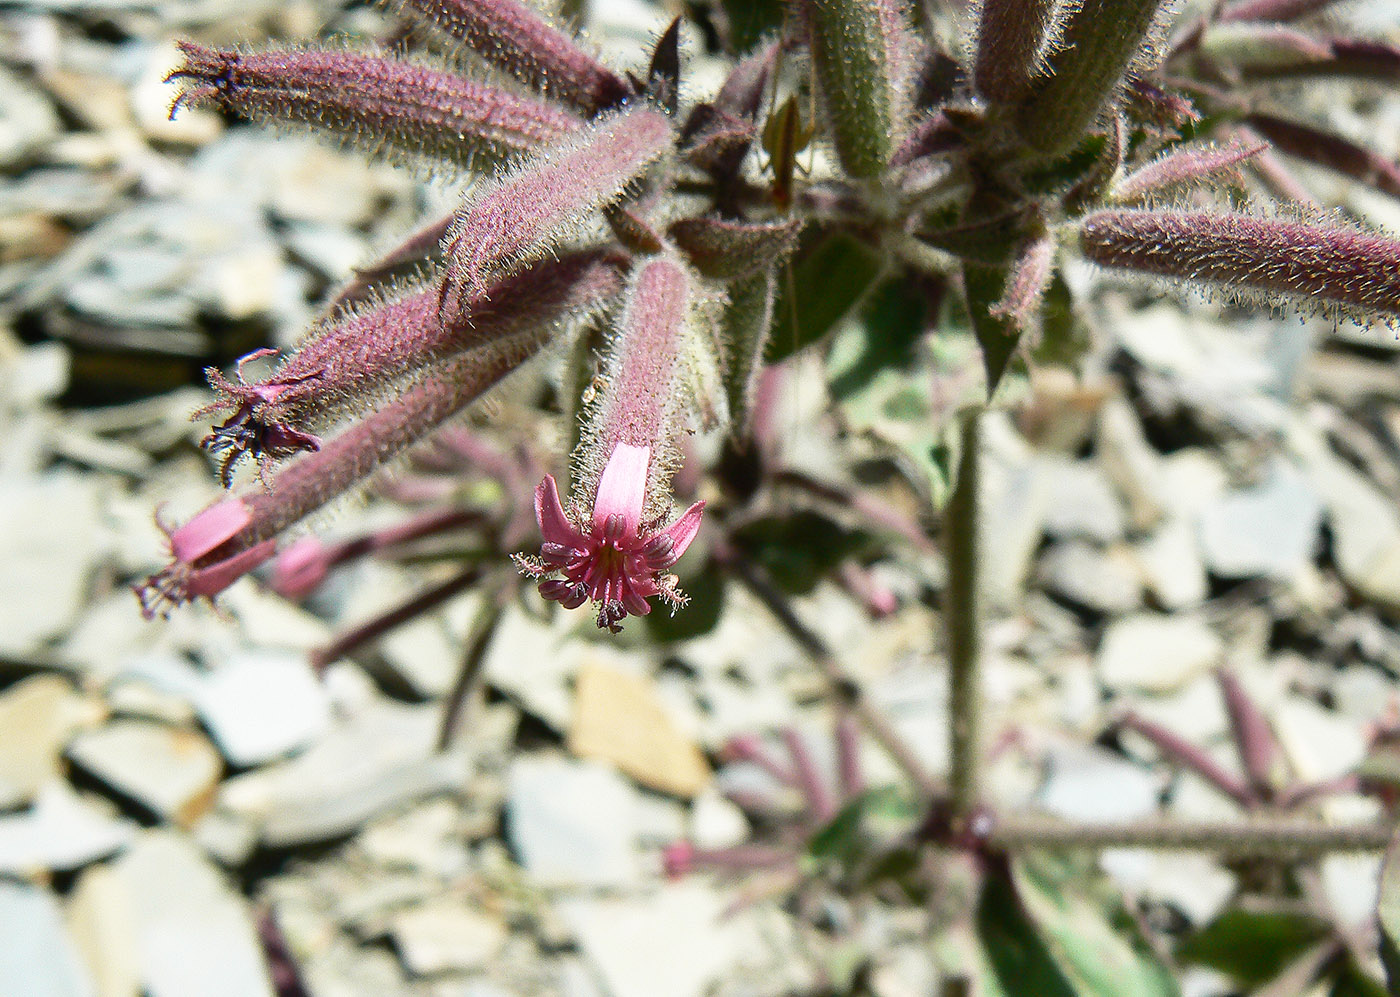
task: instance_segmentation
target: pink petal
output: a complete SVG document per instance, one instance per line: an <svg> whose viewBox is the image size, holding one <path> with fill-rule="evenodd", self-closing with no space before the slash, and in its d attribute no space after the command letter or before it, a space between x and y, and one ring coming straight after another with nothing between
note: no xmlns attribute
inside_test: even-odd
<svg viewBox="0 0 1400 997"><path fill-rule="evenodd" d="M271 581L272 588L285 598L300 600L310 594L326 577L329 565L329 546L316 537L307 535L297 540L280 553L274 566Z"/></svg>
<svg viewBox="0 0 1400 997"><path fill-rule="evenodd" d="M241 499L226 499L204 509L183 526L175 530L170 536L171 551L176 561L188 564L207 554L237 534L251 522L251 514Z"/></svg>
<svg viewBox="0 0 1400 997"><path fill-rule="evenodd" d="M645 497L650 448L617 443L600 478L593 510L594 531L601 531L610 515L621 515L624 525L624 536L633 537L638 534Z"/></svg>
<svg viewBox="0 0 1400 997"><path fill-rule="evenodd" d="M547 475L535 490L535 508L537 521L545 541L556 543L572 548L584 546L584 539L568 520L563 510L555 480L552 475Z"/></svg>
<svg viewBox="0 0 1400 997"><path fill-rule="evenodd" d="M270 539L219 562L191 573L186 583L186 598L193 598L198 596L211 597L221 592L243 576L274 556L276 549L276 541Z"/></svg>
<svg viewBox="0 0 1400 997"><path fill-rule="evenodd" d="M669 527L661 531L673 541L671 555L673 559L678 559L692 543L698 533L702 517L705 501L699 501L693 505Z"/></svg>

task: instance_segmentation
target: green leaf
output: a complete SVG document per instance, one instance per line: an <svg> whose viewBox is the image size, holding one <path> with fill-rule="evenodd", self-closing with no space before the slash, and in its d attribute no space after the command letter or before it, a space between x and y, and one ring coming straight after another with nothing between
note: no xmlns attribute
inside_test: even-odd
<svg viewBox="0 0 1400 997"><path fill-rule="evenodd" d="M1400 992L1400 835L1396 836L1388 849L1382 867L1379 886L1378 919L1380 930L1380 954L1391 993Z"/></svg>
<svg viewBox="0 0 1400 997"><path fill-rule="evenodd" d="M1244 988L1248 989L1272 979L1281 967L1296 958L1330 933L1330 925L1323 919L1303 911L1274 908L1249 908L1237 906L1229 909L1178 946L1176 954L1181 961L1203 965L1229 975Z"/></svg>
<svg viewBox="0 0 1400 997"><path fill-rule="evenodd" d="M1071 294L1061 272L1056 271L1043 297L1041 315L1041 331L1038 342L1030 350L1031 359L1035 364L1073 366L1084 356L1091 344L1087 326L1074 311Z"/></svg>
<svg viewBox="0 0 1400 997"><path fill-rule="evenodd" d="M717 625L725 602L725 592L720 573L712 570L707 562L701 562L690 567L699 568L681 577L681 588L690 601L682 610L673 613L660 605L643 618L648 635L652 640L663 643L688 639L708 633ZM680 564L684 569L687 564L684 560Z"/></svg>
<svg viewBox="0 0 1400 997"><path fill-rule="evenodd" d="M907 279L897 278L886 282L874 291L860 309L856 320L839 334L839 342L833 345L833 353L839 349L846 355L838 373L834 373L829 382L833 397L842 402L869 385L883 371L896 370L908 372L914 358L914 348L925 328L926 302ZM836 368L836 363L829 359L828 368Z"/></svg>
<svg viewBox="0 0 1400 997"><path fill-rule="evenodd" d="M729 39L734 54L745 53L755 47L765 36L776 35L782 27L784 14L784 0L723 0L723 5L729 24Z"/></svg>
<svg viewBox="0 0 1400 997"><path fill-rule="evenodd" d="M1015 885L1026 910L1036 922L1054 959L1077 993L1097 997L1180 997L1178 987L1169 969L1158 959L1123 906L1120 892L1088 865L1062 854L1036 853L1011 861Z"/></svg>
<svg viewBox="0 0 1400 997"><path fill-rule="evenodd" d="M871 539L863 533L847 531L830 519L814 511L802 510L786 516L770 516L748 522L735 533L735 540L759 563L766 568L777 585L790 594L807 594L846 558L860 555L869 549ZM821 543L812 543L814 537L821 538Z"/></svg>
<svg viewBox="0 0 1400 997"><path fill-rule="evenodd" d="M976 910L977 934L1000 989L1008 994L1041 997L1078 997L1074 988L1059 966L1037 927L1021 903L1008 869L992 868L986 877Z"/></svg>
<svg viewBox="0 0 1400 997"><path fill-rule="evenodd" d="M1002 298L1008 268L967 265L963 269L963 280L969 314L975 335L982 350L989 399L995 392L1019 344L1020 333L1012 322L993 316L990 309Z"/></svg>
<svg viewBox="0 0 1400 997"><path fill-rule="evenodd" d="M787 275L779 279L779 297L775 307L773 333L770 340L768 361L776 362L823 337L861 302L884 269L884 258L878 250L846 233L835 232L817 238L808 251L802 252Z"/></svg>
<svg viewBox="0 0 1400 997"><path fill-rule="evenodd" d="M866 791L845 805L834 818L812 836L808 843L807 854L818 862L835 864L848 869L869 856L872 848L896 834L906 832L919 813L915 803L899 786L885 786Z"/></svg>

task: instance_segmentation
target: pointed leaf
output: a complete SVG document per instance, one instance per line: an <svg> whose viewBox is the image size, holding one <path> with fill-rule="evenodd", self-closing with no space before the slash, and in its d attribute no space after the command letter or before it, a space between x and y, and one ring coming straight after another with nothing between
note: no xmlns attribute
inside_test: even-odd
<svg viewBox="0 0 1400 997"><path fill-rule="evenodd" d="M1080 997L1180 997L1180 991L1169 969L1157 958L1122 905L1121 893L1094 873L1089 866L1053 853L1033 853L1012 860L1012 873L1017 893L1044 940L1053 958Z"/></svg>
<svg viewBox="0 0 1400 997"><path fill-rule="evenodd" d="M970 321L982 352L989 399L994 394L1019 344L1021 331L1013 322L993 315L993 310L1004 295L1008 270L1004 267L987 267L968 264L963 269L963 284Z"/></svg>
<svg viewBox="0 0 1400 997"><path fill-rule="evenodd" d="M677 246L686 254L696 269L706 276L722 280L731 280L769 269L783 261L796 245L802 226L801 220L797 218L763 222L741 222L718 218L690 218L677 221L671 226L669 233Z"/></svg>
<svg viewBox="0 0 1400 997"><path fill-rule="evenodd" d="M885 268L883 255L868 244L846 233L833 232L818 240L812 248L791 265L790 277L780 277L769 360L775 362L820 339L856 307L874 285Z"/></svg>
<svg viewBox="0 0 1400 997"><path fill-rule="evenodd" d="M1256 906L1252 907L1236 906L1225 911L1213 921L1185 939L1177 949L1177 958L1183 962L1203 965L1228 975L1246 990L1273 978L1280 968L1328 936L1331 928L1327 921L1311 913L1281 906L1272 908Z"/></svg>

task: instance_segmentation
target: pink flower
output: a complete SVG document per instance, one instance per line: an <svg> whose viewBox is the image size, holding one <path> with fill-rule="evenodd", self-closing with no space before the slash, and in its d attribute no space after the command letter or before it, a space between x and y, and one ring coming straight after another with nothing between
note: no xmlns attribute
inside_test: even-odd
<svg viewBox="0 0 1400 997"><path fill-rule="evenodd" d="M597 626L618 632L620 621L628 615L647 615L652 609L647 599L658 595L674 609L686 603L674 576L666 572L685 553L698 532L705 502L697 502L667 528L659 528L659 522L642 522L651 448L618 443L600 477L590 521L578 527L563 510L554 477L547 475L535 491L536 516L544 539L539 558L516 557L525 573L542 578L538 589L543 596L572 609L591 599L598 607Z"/></svg>
<svg viewBox="0 0 1400 997"><path fill-rule="evenodd" d="M273 539L241 546L236 540L254 522L247 506L241 499L226 499L206 508L181 527L171 530L158 522L168 535L173 563L133 587L147 619L168 614L170 608L198 597L213 598L243 576L271 558L276 550Z"/></svg>

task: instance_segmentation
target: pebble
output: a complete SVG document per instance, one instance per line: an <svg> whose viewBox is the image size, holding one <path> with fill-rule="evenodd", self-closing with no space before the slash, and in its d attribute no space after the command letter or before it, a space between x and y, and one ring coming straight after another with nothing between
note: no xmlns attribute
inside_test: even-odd
<svg viewBox="0 0 1400 997"><path fill-rule="evenodd" d="M460 833L462 818L461 809L452 800L440 798L427 801L403 813L379 820L367 827L357 838L357 844L370 859L382 867L418 870L445 877L461 874L470 862L465 840Z"/></svg>
<svg viewBox="0 0 1400 997"><path fill-rule="evenodd" d="M0 523L25 524L23 529L0 529L0 565L0 605L5 607L5 625L0 628L0 653L22 656L43 642L59 636L69 628L85 602L93 563L104 551L104 535L99 522L99 496L95 479L66 472L55 472L35 478L0 478Z"/></svg>
<svg viewBox="0 0 1400 997"><path fill-rule="evenodd" d="M1328 457L1316 461L1310 470L1312 483L1325 505L1333 538L1332 549L1334 562L1343 579L1363 597L1390 611L1400 610L1400 514L1396 510L1394 498L1383 495L1370 481L1339 459Z"/></svg>
<svg viewBox="0 0 1400 997"><path fill-rule="evenodd" d="M639 813L636 790L613 769L599 762L547 757L521 756L511 762L506 800L507 838L522 867L538 885L618 887L633 884L641 874L637 849Z"/></svg>
<svg viewBox="0 0 1400 997"><path fill-rule="evenodd" d="M135 825L108 812L74 791L65 780L56 778L41 787L31 808L22 812L0 817L0 875L27 876L44 872L73 870L117 852L129 843L135 830Z"/></svg>
<svg viewBox="0 0 1400 997"><path fill-rule="evenodd" d="M258 828L260 840L272 848L327 840L351 833L375 816L409 801L464 786L470 772L469 758L458 749L439 755L434 748L441 715L438 705L407 706L380 701L345 719L332 724L324 735L301 754L290 760L230 778L219 787L217 806L250 821Z"/></svg>
<svg viewBox="0 0 1400 997"><path fill-rule="evenodd" d="M29 802L40 787L60 774L60 759L64 746L75 731L100 719L102 706L77 694L68 680L60 676L40 674L20 681L0 694L0 805L0 811L13 809Z"/></svg>
<svg viewBox="0 0 1400 997"><path fill-rule="evenodd" d="M1025 443L1005 419L988 415L983 421L985 450L982 458L979 494L982 595L990 609L1014 607L1021 600L1035 551L1041 540L1047 508L1053 500L1038 466L1031 458Z"/></svg>
<svg viewBox="0 0 1400 997"><path fill-rule="evenodd" d="M326 730L330 722L328 697L304 655L270 650L239 652L205 674L193 692L192 701L224 756L233 766L246 767L265 763L309 745Z"/></svg>
<svg viewBox="0 0 1400 997"><path fill-rule="evenodd" d="M1277 704L1271 717L1276 734L1291 763L1297 778L1303 781L1325 781L1352 771L1365 757L1367 749L1365 734L1355 719L1325 708L1314 701L1297 695L1291 695Z"/></svg>
<svg viewBox="0 0 1400 997"><path fill-rule="evenodd" d="M722 849L741 844L750 837L751 829L748 820L741 808L719 793L715 787L711 786L696 796L692 802L689 818L689 839L699 849Z"/></svg>
<svg viewBox="0 0 1400 997"><path fill-rule="evenodd" d="M1098 460L1109 480L1116 486L1126 503L1128 521L1134 527L1140 529L1149 527L1158 521L1163 513L1167 490L1167 483L1163 459L1147 441L1137 415L1124 398L1115 397L1106 400L1099 410L1096 439Z"/></svg>
<svg viewBox="0 0 1400 997"><path fill-rule="evenodd" d="M1105 544L1120 538L1125 530L1125 517L1120 500L1096 463L1085 460L1073 460L1061 457L1041 457L1037 462L1048 493L1044 519L1045 532L1056 538L1082 538Z"/></svg>
<svg viewBox="0 0 1400 997"><path fill-rule="evenodd" d="M86 772L163 820L189 827L208 809L224 768L218 753L203 735L195 731L137 719L119 718L75 738L68 747L68 757Z"/></svg>
<svg viewBox="0 0 1400 997"><path fill-rule="evenodd" d="M194 844L181 834L166 830L151 830L142 835L113 867L130 905L127 915L135 935L141 980L147 997L273 997L273 990L259 943L244 900Z"/></svg>
<svg viewBox="0 0 1400 997"><path fill-rule="evenodd" d="M574 755L610 762L645 787L687 798L695 797L710 781L710 769L700 749L680 731L658 696L655 685L648 677L626 674L602 663L587 663L580 670L576 680L574 713L568 736L568 748Z"/></svg>
<svg viewBox="0 0 1400 997"><path fill-rule="evenodd" d="M507 939L506 927L498 918L469 909L462 898L449 895L402 912L393 919L391 933L405 967L415 976L429 976L450 971L468 971L482 968L497 956Z"/></svg>
<svg viewBox="0 0 1400 997"><path fill-rule="evenodd" d="M94 997L93 981L79 957L56 900L47 890L25 884L0 880L0 968L0 993L17 997Z"/></svg>
<svg viewBox="0 0 1400 997"><path fill-rule="evenodd" d="M528 712L558 731L568 730L574 701L569 686L582 644L567 633L564 614L557 614L553 624L544 623L517 606L510 606L502 613L495 636L486 653L482 672L491 686L510 696Z"/></svg>
<svg viewBox="0 0 1400 997"><path fill-rule="evenodd" d="M1068 540L1054 545L1041 556L1037 570L1040 580L1048 590L1074 603L1104 614L1121 614L1138 608L1142 601L1142 584L1137 566L1124 549L1116 548L1106 551L1093 544L1078 540Z"/></svg>
<svg viewBox="0 0 1400 997"><path fill-rule="evenodd" d="M74 942L94 980L96 997L138 997L140 990L140 967L135 929L130 919L132 901L120 874L109 865L93 865L85 870L77 880L69 899L67 913L69 926Z"/></svg>
<svg viewBox="0 0 1400 997"><path fill-rule="evenodd" d="M8 68L0 65L0 168L9 168L17 165L57 136L61 126L56 110L44 94Z"/></svg>
<svg viewBox="0 0 1400 997"><path fill-rule="evenodd" d="M1303 474L1280 459L1269 464L1258 484L1227 492L1200 510L1200 540L1206 563L1214 574L1229 578L1264 576L1281 578L1290 576L1311 561L1318 539L1322 513L1321 504Z"/></svg>
<svg viewBox="0 0 1400 997"><path fill-rule="evenodd" d="M1056 815L1073 820L1104 822L1124 821L1146 816L1156 811L1161 788L1159 777L1150 770L1095 745L1061 744L1053 747L1046 757L1047 775L1039 795L1039 805Z"/></svg>
<svg viewBox="0 0 1400 997"><path fill-rule="evenodd" d="M1200 605L1209 595L1209 584L1197 532L1186 519L1169 517L1152 535L1135 544L1134 551L1143 582L1158 605L1165 610L1181 610Z"/></svg>
<svg viewBox="0 0 1400 997"><path fill-rule="evenodd" d="M729 893L694 881L662 885L648 895L619 899L575 899L559 903L559 910L574 932L583 955L597 971L611 997L701 997L726 970L747 957L757 958L763 944L752 916L725 912L732 899Z"/></svg>
<svg viewBox="0 0 1400 997"><path fill-rule="evenodd" d="M1180 687L1218 662L1224 650L1223 642L1206 624L1193 617L1140 613L1114 621L1105 632L1097 656L1100 679L1111 689L1134 689L1151 692L1168 692Z"/></svg>

